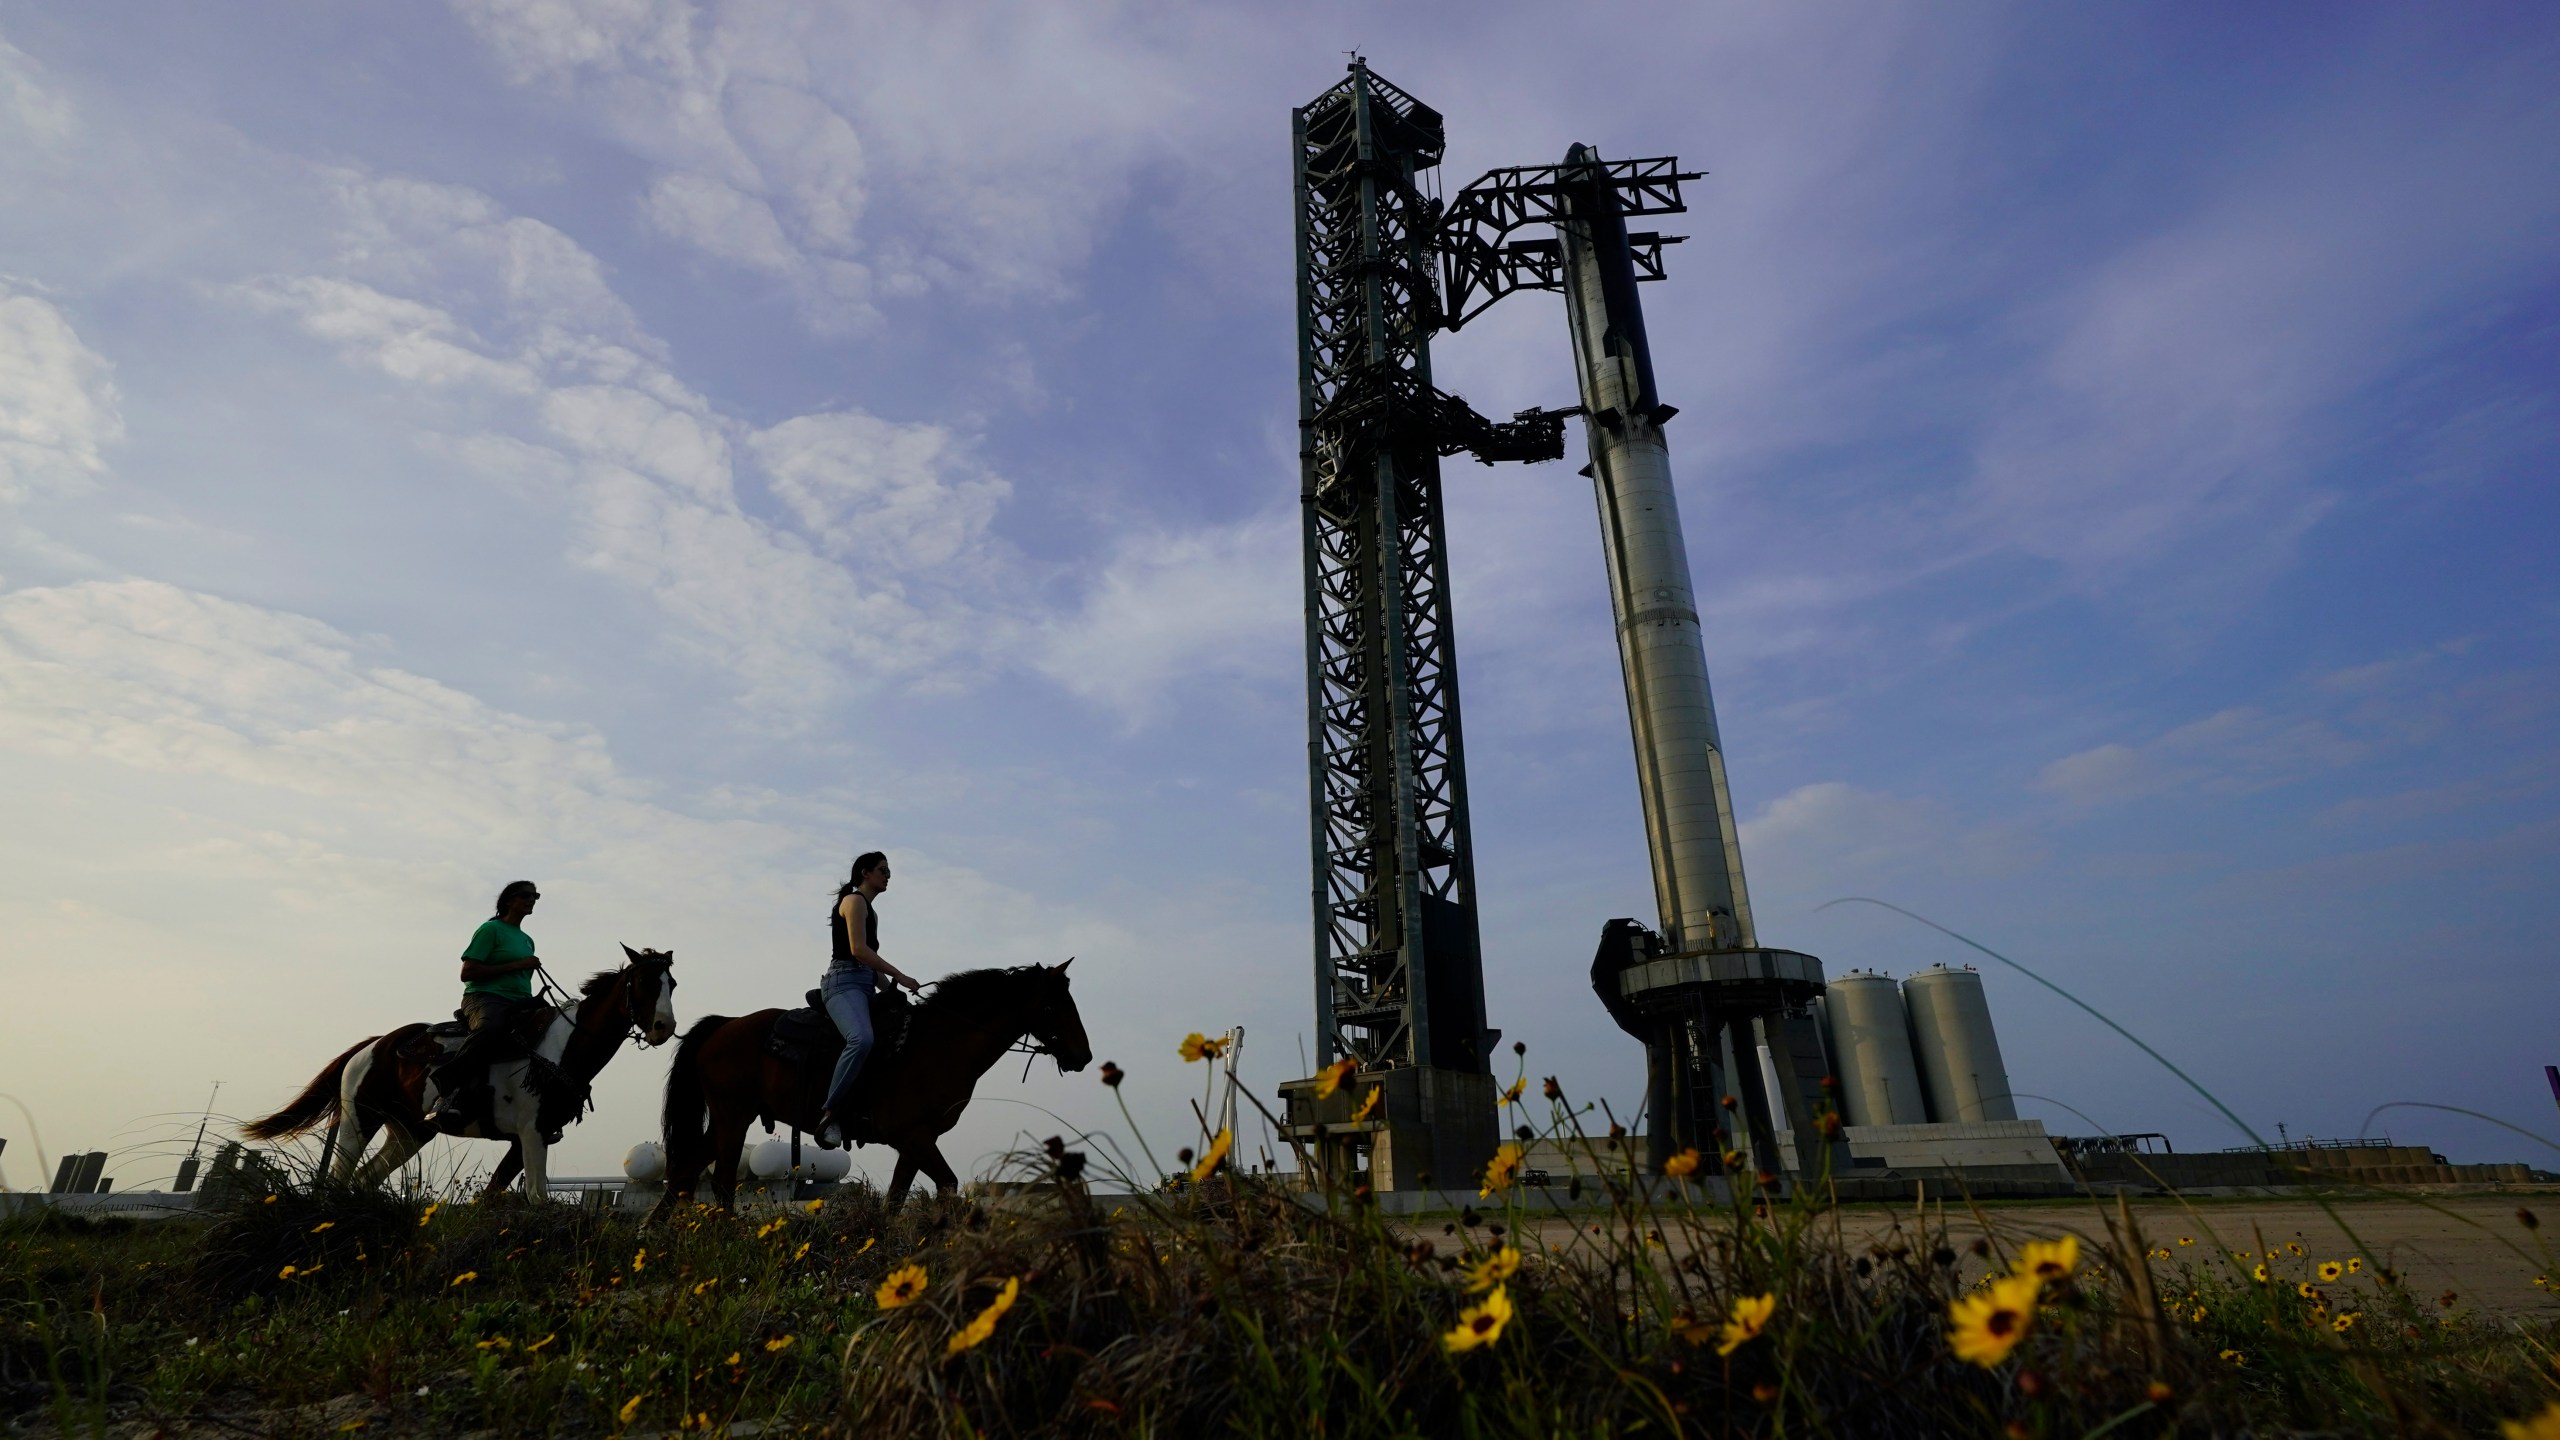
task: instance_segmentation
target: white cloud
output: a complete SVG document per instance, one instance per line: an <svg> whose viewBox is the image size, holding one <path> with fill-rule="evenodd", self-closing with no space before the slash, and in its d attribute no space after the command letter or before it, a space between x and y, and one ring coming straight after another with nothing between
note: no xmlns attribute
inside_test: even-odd
<svg viewBox="0 0 2560 1440"><path fill-rule="evenodd" d="M54 143L68 137L73 125L73 110L65 97L42 81L35 60L0 37L0 117L12 121L24 138L35 143Z"/></svg>
<svg viewBox="0 0 2560 1440"><path fill-rule="evenodd" d="M2014 872L2036 864L2041 849L2010 829L1966 823L1939 802L1830 781L1804 785L1781 796L1739 826L1740 840L1756 901L1765 887L1771 896L1831 898L1873 890Z"/></svg>
<svg viewBox="0 0 2560 1440"><path fill-rule="evenodd" d="M104 470L103 450L123 438L124 428L110 366L84 344L60 309L35 295L15 291L0 282L0 502L22 502L38 494L79 488Z"/></svg>
<svg viewBox="0 0 2560 1440"><path fill-rule="evenodd" d="M1151 719L1186 682L1268 682L1304 672L1298 517L1276 510L1236 524L1175 535L1140 535L1125 540L1077 611L1043 627L1034 662L1042 672L1082 697L1113 708L1131 725Z"/></svg>
<svg viewBox="0 0 2560 1440"><path fill-rule="evenodd" d="M791 507L802 527L828 552L845 558L857 572L918 573L966 562L1011 491L1007 482L975 463L963 442L941 426L896 424L857 411L801 416L752 435L750 445L776 493Z"/></svg>

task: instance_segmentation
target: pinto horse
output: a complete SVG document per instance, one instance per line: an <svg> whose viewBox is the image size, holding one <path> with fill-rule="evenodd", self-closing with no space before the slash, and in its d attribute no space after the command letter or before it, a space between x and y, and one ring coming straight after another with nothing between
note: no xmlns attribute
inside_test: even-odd
<svg viewBox="0 0 2560 1440"><path fill-rule="evenodd" d="M483 1192L484 1198L503 1191L521 1167L529 1199L547 1199L545 1116L526 1059L496 1062L487 1069L494 1096L489 1119L429 1116L442 1100L430 1072L463 1038L415 1022L352 1046L323 1069L287 1107L243 1126L242 1134L261 1141L294 1135L330 1121L331 1178L369 1188L400 1167L439 1131L468 1138L508 1139L511 1146ZM533 1048L534 1054L585 1089L632 1037L659 1046L674 1036L672 953L624 948L626 965L593 975L582 986L578 1002L555 1007ZM393 1133L368 1162L363 1153L386 1123ZM550 1116L553 1126L577 1116Z"/></svg>
<svg viewBox="0 0 2560 1440"><path fill-rule="evenodd" d="M1091 1060L1091 1050L1066 977L1067 964L969 971L944 978L914 1010L894 1053L875 1051L859 1083L872 1098L870 1133L899 1155L887 1199L902 1202L920 1168L946 1193L957 1189L957 1179L936 1141L955 1125L980 1078L1027 1037L1064 1072L1081 1071ZM820 1128L820 1086L767 1049L778 1010L770 1009L735 1018L707 1016L684 1036L671 1069L663 1114L668 1188L649 1218L654 1223L690 1199L707 1165L721 1209L734 1205L741 1151L749 1120L784 1123L808 1132Z"/></svg>

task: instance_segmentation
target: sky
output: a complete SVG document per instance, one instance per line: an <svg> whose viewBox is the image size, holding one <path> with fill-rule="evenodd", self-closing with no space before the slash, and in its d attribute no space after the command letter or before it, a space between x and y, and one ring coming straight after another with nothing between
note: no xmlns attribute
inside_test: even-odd
<svg viewBox="0 0 2560 1440"><path fill-rule="evenodd" d="M825 911L853 853L892 854L882 951L918 975L1068 958L1093 1042L1157 1151L1183 1142L1202 1076L1174 1055L1184 1033L1245 1026L1242 1074L1267 1097L1312 1040L1287 117L1359 54L1449 119L1443 189L1583 143L1700 168L1667 279L1644 290L1761 938L1847 969L1980 963L2016 1092L2055 1133L2165 1131L2181 1150L2245 1143L2209 1100L2055 990L1853 895L1893 901L2009 955L2145 1042L2263 1135L2389 1135L2468 1160L2554 1161L2552 1093L2560 983L2548 908L2560 881L2560 88L2560 15L2536 6L1591 5L1574 42L1552 6L498 1L0 4L0 1098L0 1179L41 1185L39 1150L111 1149L120 1189L163 1184L200 1111L262 1113L355 1038L451 1009L455 956L506 880L533 877L547 896L527 928L566 977L611 964L622 942L674 951L682 1019L791 1002L825 964ZM1600 924L1652 906L1592 498L1574 463L1488 469L1456 460L1447 503L1491 1021L1576 1094L1634 1108L1642 1066L1583 978ZM1488 414L1570 402L1561 301L1528 293L1437 343L1437 377ZM947 1149L965 1171L1051 1132L1127 1128L1107 1090L1044 1065L993 1071ZM664 1054L621 1056L552 1168L601 1175L653 1130Z"/></svg>

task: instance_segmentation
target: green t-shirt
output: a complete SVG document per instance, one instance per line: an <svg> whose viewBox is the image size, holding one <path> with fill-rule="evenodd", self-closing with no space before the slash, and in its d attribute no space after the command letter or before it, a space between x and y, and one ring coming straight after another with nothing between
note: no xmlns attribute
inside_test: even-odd
<svg viewBox="0 0 2560 1440"><path fill-rule="evenodd" d="M537 953L533 939L517 926L493 917L479 926L462 956L462 960L485 964L504 963L533 958ZM480 993L520 1000L530 999L532 995L532 971L528 969L490 980L467 982L464 988L466 994Z"/></svg>

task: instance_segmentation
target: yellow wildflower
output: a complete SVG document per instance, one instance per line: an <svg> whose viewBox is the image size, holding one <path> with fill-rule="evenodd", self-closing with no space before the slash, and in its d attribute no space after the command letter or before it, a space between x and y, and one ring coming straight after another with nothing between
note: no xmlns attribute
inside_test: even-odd
<svg viewBox="0 0 2560 1440"><path fill-rule="evenodd" d="M556 1332L548 1333L542 1338L523 1347L525 1353L529 1355L536 1353L552 1343L556 1336Z"/></svg>
<svg viewBox="0 0 2560 1440"><path fill-rule="evenodd" d="M648 1253L645 1247L636 1251L630 1267L635 1272L645 1269Z"/></svg>
<svg viewBox="0 0 2560 1440"><path fill-rule="evenodd" d="M1514 1105L1519 1103L1525 1091L1525 1076L1521 1076L1502 1093L1501 1100L1505 1105Z"/></svg>
<svg viewBox="0 0 2560 1440"><path fill-rule="evenodd" d="M826 1201L822 1198L813 1198L805 1203L803 1207L806 1212L813 1215L818 1214L823 1208Z"/></svg>
<svg viewBox="0 0 2560 1440"><path fill-rule="evenodd" d="M2305 1299L2319 1299L2319 1291L2308 1281L2297 1282L2295 1287L2297 1295Z"/></svg>
<svg viewBox="0 0 2560 1440"><path fill-rule="evenodd" d="M1367 1121L1374 1114L1380 1105L1383 1093L1383 1086L1372 1086L1368 1088L1360 1104L1355 1110L1351 1118L1355 1122Z"/></svg>
<svg viewBox="0 0 2560 1440"><path fill-rule="evenodd" d="M455 1277L450 1283L449 1288L461 1286L473 1282L478 1278L476 1270L463 1272Z"/></svg>
<svg viewBox="0 0 2560 1440"><path fill-rule="evenodd" d="M2181 1236L2176 1243L2181 1247L2190 1247L2196 1243L2192 1237Z"/></svg>
<svg viewBox="0 0 2560 1440"><path fill-rule="evenodd" d="M1499 1146L1495 1156L1488 1164L1480 1191L1480 1199L1511 1188L1523 1159L1523 1146L1513 1142L1505 1142Z"/></svg>
<svg viewBox="0 0 2560 1440"><path fill-rule="evenodd" d="M626 1425L630 1424L636 1417L645 1397L645 1393L632 1396L619 1410L618 1415L620 1422Z"/></svg>
<svg viewBox="0 0 2560 1440"><path fill-rule="evenodd" d="M2069 1278L2076 1270L2079 1253L2079 1241L2077 1235L2066 1233L2053 1241L2030 1241L2023 1246L2013 1268L2016 1274L2033 1278L2041 1285Z"/></svg>
<svg viewBox="0 0 2560 1440"><path fill-rule="evenodd" d="M1357 1060L1347 1057L1319 1069L1314 1078L1313 1095L1320 1100L1330 1098L1357 1068Z"/></svg>
<svg viewBox="0 0 2560 1440"><path fill-rule="evenodd" d="M2560 1402L2554 1402L2536 1415L2526 1419L2501 1422L2500 1428L2505 1440L2560 1440Z"/></svg>
<svg viewBox="0 0 2560 1440"><path fill-rule="evenodd" d="M797 1248L792 1257L794 1262L804 1258L812 1247L810 1242L803 1241Z"/></svg>
<svg viewBox="0 0 2560 1440"><path fill-rule="evenodd" d="M704 1294L716 1286L720 1282L716 1276L705 1280L693 1287L692 1293L698 1297Z"/></svg>
<svg viewBox="0 0 2560 1440"><path fill-rule="evenodd" d="M497 1336L476 1343L475 1348L485 1351L490 1350L506 1351L513 1348L512 1342L503 1336Z"/></svg>
<svg viewBox="0 0 2560 1440"><path fill-rule="evenodd" d="M1468 1279L1467 1289L1471 1292L1487 1291L1500 1285L1517 1272L1521 1262L1520 1252L1506 1243L1465 1268Z"/></svg>
<svg viewBox="0 0 2560 1440"><path fill-rule="evenodd" d="M430 1223L440 1208L440 1202L434 1202L429 1204L421 1214L418 1223L422 1228Z"/></svg>
<svg viewBox="0 0 2560 1440"><path fill-rule="evenodd" d="M1728 1356L1763 1332L1774 1312L1775 1302L1774 1292L1754 1297L1739 1297L1733 1302L1729 1320L1720 1328L1717 1349L1719 1356Z"/></svg>
<svg viewBox="0 0 2560 1440"><path fill-rule="evenodd" d="M2265 1264L2261 1263L2254 1267L2252 1274L2254 1279L2260 1283L2266 1283L2269 1279L2269 1269Z"/></svg>
<svg viewBox="0 0 2560 1440"><path fill-rule="evenodd" d="M2344 1266L2337 1261L2321 1262L2318 1268L2319 1278L2325 1282L2337 1282L2344 1273Z"/></svg>
<svg viewBox="0 0 2560 1440"><path fill-rule="evenodd" d="M298 1267L287 1263L278 1273L278 1278L282 1280L291 1278L299 1272Z"/></svg>
<svg viewBox="0 0 2560 1440"><path fill-rule="evenodd" d="M861 1246L855 1252L856 1256L866 1253L877 1244L877 1236L867 1237Z"/></svg>
<svg viewBox="0 0 2560 1440"><path fill-rule="evenodd" d="M2034 1316L2039 1286L2033 1275L2015 1274L1991 1281L1985 1293L1960 1298L1950 1305L1948 1343L1956 1356L1988 1369L2001 1363L2023 1339Z"/></svg>
<svg viewBox="0 0 2560 1440"><path fill-rule="evenodd" d="M765 1342L765 1350L769 1353L776 1353L789 1348L796 1342L796 1335L787 1334L778 1338Z"/></svg>
<svg viewBox="0 0 2560 1440"><path fill-rule="evenodd" d="M910 1264L888 1274L875 1293L876 1302L882 1310L899 1308L919 1298L927 1287L928 1280L927 1273L922 1265Z"/></svg>
<svg viewBox="0 0 2560 1440"><path fill-rule="evenodd" d="M2352 1274L2360 1273L2363 1265L2361 1257L2351 1257L2345 1262L2347 1273Z"/></svg>
<svg viewBox="0 0 2560 1440"><path fill-rule="evenodd" d="M313 1227L308 1233L317 1234L324 1232L334 1227L336 1222L324 1220Z"/></svg>
<svg viewBox="0 0 2560 1440"><path fill-rule="evenodd" d="M1233 1138L1231 1130L1222 1128L1191 1172L1195 1183L1205 1182L1227 1158L1232 1148Z"/></svg>
<svg viewBox="0 0 2560 1440"><path fill-rule="evenodd" d="M1515 1312L1507 1294L1507 1288L1497 1285L1479 1304L1462 1310L1456 1326L1443 1336L1443 1346L1449 1353L1463 1353L1497 1341Z"/></svg>
<svg viewBox="0 0 2560 1440"><path fill-rule="evenodd" d="M2245 1367L2247 1363L2247 1358L2244 1353L2235 1349L2226 1348L2217 1353L2219 1358L2235 1366Z"/></svg>
<svg viewBox="0 0 2560 1440"><path fill-rule="evenodd" d="M1685 1148L1666 1160L1664 1164L1664 1174L1676 1178L1686 1178L1695 1174L1703 1160L1696 1148Z"/></svg>
<svg viewBox="0 0 2560 1440"><path fill-rule="evenodd" d="M1224 1039L1212 1039L1194 1031L1185 1037L1178 1048L1178 1055L1187 1062L1216 1058L1223 1053L1226 1043Z"/></svg>
<svg viewBox="0 0 2560 1440"><path fill-rule="evenodd" d="M2341 1312L2332 1319L2331 1326L2335 1332L2343 1334L2352 1329L2359 1318L2358 1312Z"/></svg>
<svg viewBox="0 0 2560 1440"><path fill-rule="evenodd" d="M986 1308L946 1342L946 1356L953 1356L975 1347L991 1337L999 1320L1013 1305L1018 1295L1020 1283L1019 1278L1008 1278L1003 1288Z"/></svg>
<svg viewBox="0 0 2560 1440"><path fill-rule="evenodd" d="M756 1238L760 1240L767 1237L775 1231L784 1227L787 1221L779 1217L759 1227L756 1233Z"/></svg>

